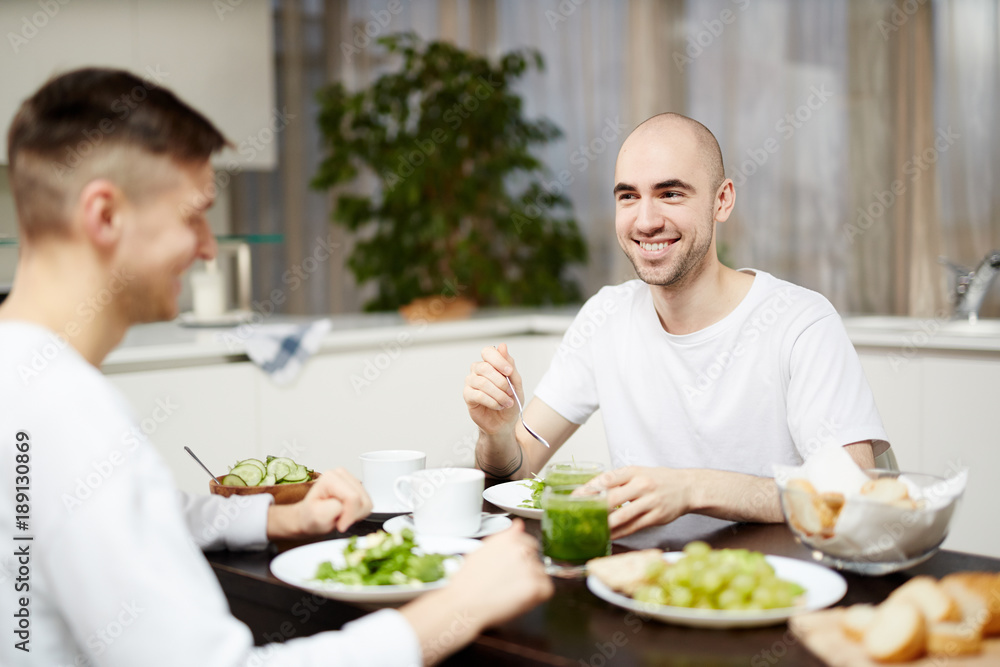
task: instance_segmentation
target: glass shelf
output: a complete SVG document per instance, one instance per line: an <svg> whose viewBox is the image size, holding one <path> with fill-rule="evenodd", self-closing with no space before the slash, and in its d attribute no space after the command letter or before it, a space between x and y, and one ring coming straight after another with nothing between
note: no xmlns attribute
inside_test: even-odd
<svg viewBox="0 0 1000 667"><path fill-rule="evenodd" d="M225 244L245 243L250 245L279 244L284 242L284 234L235 234L233 235L219 235L215 237L220 244L227 243ZM17 246L19 242L18 237L10 236L0 236L0 246Z"/></svg>
<svg viewBox="0 0 1000 667"><path fill-rule="evenodd" d="M279 244L284 242L284 234L231 234L216 236L220 252L231 253L235 255L237 287L237 306L243 310L251 310L251 287L252 273L250 248L254 245ZM0 236L0 247L17 248L19 238L11 236Z"/></svg>

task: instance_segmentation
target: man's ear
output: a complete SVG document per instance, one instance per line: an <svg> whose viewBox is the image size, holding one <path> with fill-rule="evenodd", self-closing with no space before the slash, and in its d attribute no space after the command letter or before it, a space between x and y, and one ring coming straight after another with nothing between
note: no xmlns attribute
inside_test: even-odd
<svg viewBox="0 0 1000 667"><path fill-rule="evenodd" d="M714 220L717 222L725 222L732 212L735 202L735 188L732 179L727 179L719 186L714 203Z"/></svg>
<svg viewBox="0 0 1000 667"><path fill-rule="evenodd" d="M125 200L123 193L115 184L106 179L95 179L84 186L78 199L78 205L82 215L82 230L88 239L100 248L111 248L120 240L123 226L123 211Z"/></svg>

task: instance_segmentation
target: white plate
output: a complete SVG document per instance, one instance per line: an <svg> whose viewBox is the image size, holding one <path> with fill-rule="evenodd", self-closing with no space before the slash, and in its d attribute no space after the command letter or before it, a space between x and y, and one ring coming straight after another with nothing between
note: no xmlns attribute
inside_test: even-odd
<svg viewBox="0 0 1000 667"><path fill-rule="evenodd" d="M465 537L474 538L480 538L497 533L511 526L512 522L510 518L502 515L486 513L484 511L479 531ZM393 518L384 523L383 528L386 532L392 533L396 533L408 528L416 533L416 529L412 515L404 514L404 515Z"/></svg>
<svg viewBox="0 0 1000 667"><path fill-rule="evenodd" d="M608 602L646 617L683 626L715 629L760 627L778 624L796 614L825 608L839 601L846 594L847 584L843 577L837 573L820 565L801 560L769 555L765 558L774 568L778 577L798 584L806 590L804 601L794 607L756 611L739 611L695 609L649 603L642 603L612 590L593 575L587 577L587 586L594 594ZM669 562L675 562L683 556L683 552L669 552L662 556Z"/></svg>
<svg viewBox="0 0 1000 667"><path fill-rule="evenodd" d="M178 321L181 326L190 327L203 327L207 328L226 327L233 327L251 321L254 312L247 310L232 310L213 316L198 316L192 311L181 313L178 317Z"/></svg>
<svg viewBox="0 0 1000 667"><path fill-rule="evenodd" d="M461 554L469 553L480 547L481 543L473 539L426 536L416 536L416 542L419 549L426 553L450 554L459 556L445 561L446 576L438 581L425 584L408 585L354 586L333 582L316 580L314 576L319 565L326 561L332 561L335 567L342 567L344 563L342 553L350 539L342 539L319 542L291 549L275 557L270 564L271 573L282 581L324 597L351 602L393 604L408 601L427 591L443 587L461 564Z"/></svg>
<svg viewBox="0 0 1000 667"><path fill-rule="evenodd" d="M524 481L515 481L492 486L484 490L483 498L494 505L520 517L532 519L541 519L544 513L542 509L531 509L518 506L523 502L530 501L531 491Z"/></svg>

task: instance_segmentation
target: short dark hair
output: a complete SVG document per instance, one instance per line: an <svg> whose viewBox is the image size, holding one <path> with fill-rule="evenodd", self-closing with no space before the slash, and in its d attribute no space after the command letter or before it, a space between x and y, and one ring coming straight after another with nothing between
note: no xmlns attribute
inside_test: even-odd
<svg viewBox="0 0 1000 667"><path fill-rule="evenodd" d="M131 195L139 195L135 174L117 156L103 165L95 164L95 157L113 149L132 149L156 157L166 157L183 164L203 162L228 143L220 131L207 119L168 90L124 70L101 68L83 68L55 77L22 103L8 131L8 158L10 181L22 231L26 236L61 231L68 198L74 197L84 184L74 174L88 163L93 169L82 169L85 180L100 177L112 178L126 190L132 185Z"/></svg>

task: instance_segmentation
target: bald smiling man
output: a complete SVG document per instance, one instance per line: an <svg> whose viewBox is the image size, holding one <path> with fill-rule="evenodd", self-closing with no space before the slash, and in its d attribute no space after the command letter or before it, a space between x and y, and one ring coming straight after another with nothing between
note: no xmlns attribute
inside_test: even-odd
<svg viewBox="0 0 1000 667"><path fill-rule="evenodd" d="M777 522L783 519L771 469L774 463L797 465L825 444L841 445L863 467L874 467L874 457L890 447L868 385L839 315L825 297L756 269L733 270L719 262L716 249L717 224L727 221L735 205L735 185L726 176L718 141L703 124L678 114L664 113L644 121L625 140L618 155L612 189L616 204L615 234L640 279L603 288L584 305L565 336L525 412L525 420L552 445L548 450L523 429L505 375L523 397L520 375L506 345L485 348L467 378L463 394L472 420L478 425L477 466L499 479L522 479L536 473L595 411L601 408L613 469L590 482L608 489L612 538L634 546L660 546L706 535L732 521Z"/></svg>

